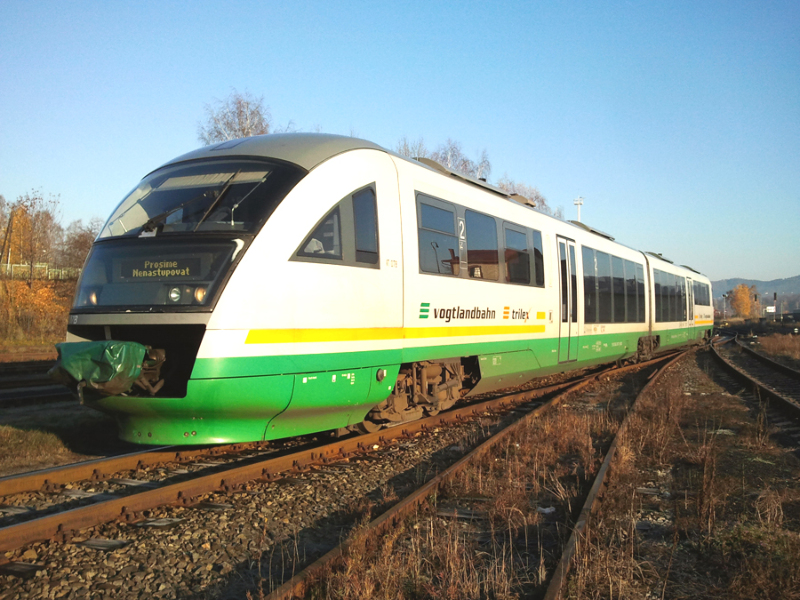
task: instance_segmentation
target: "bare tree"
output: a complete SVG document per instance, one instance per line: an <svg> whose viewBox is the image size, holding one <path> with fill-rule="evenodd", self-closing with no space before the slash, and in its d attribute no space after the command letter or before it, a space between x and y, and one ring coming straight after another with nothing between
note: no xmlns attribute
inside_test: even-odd
<svg viewBox="0 0 800 600"><path fill-rule="evenodd" d="M396 145L395 150L398 154L405 157L414 159L421 158L430 158L430 155L421 136L417 141L411 141L405 136L403 136Z"/></svg>
<svg viewBox="0 0 800 600"><path fill-rule="evenodd" d="M33 287L34 269L37 262L50 261L55 256L59 239L63 232L59 222L59 197L51 194L46 200L40 191L34 190L19 197L10 210L9 222L11 226L6 229L6 237L3 246L8 252L8 261L11 262L13 255L29 265L28 287Z"/></svg>
<svg viewBox="0 0 800 600"><path fill-rule="evenodd" d="M436 151L432 153L431 158L441 164L449 170L480 179L487 179L491 172L491 165L486 150L483 150L478 160L474 161L468 158L464 153L460 143L449 138L446 142L438 147Z"/></svg>
<svg viewBox="0 0 800 600"><path fill-rule="evenodd" d="M546 199L535 186L531 186L521 182L517 182L509 178L505 173L502 178L496 183L497 187L510 194L518 194L534 202L536 208L540 211L553 216L563 219L563 208L559 207L555 210L551 208Z"/></svg>
<svg viewBox="0 0 800 600"><path fill-rule="evenodd" d="M77 269L82 267L94 241L99 233L103 225L103 221L95 216L86 225L81 218L74 221L66 228L62 248L62 259L61 263L62 267Z"/></svg>
<svg viewBox="0 0 800 600"><path fill-rule="evenodd" d="M198 137L200 141L207 145L228 140L270 133L272 118L268 108L264 104L264 97L255 97L248 92L241 93L234 89L231 94L223 101L216 99L213 105L205 104L206 122L198 124ZM292 130L293 124L291 120L286 130Z"/></svg>

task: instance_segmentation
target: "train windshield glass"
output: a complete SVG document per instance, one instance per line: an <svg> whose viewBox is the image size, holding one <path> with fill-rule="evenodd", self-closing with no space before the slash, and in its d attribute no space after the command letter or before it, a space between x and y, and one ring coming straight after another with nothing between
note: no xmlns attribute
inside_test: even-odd
<svg viewBox="0 0 800 600"><path fill-rule="evenodd" d="M98 239L125 236L149 237L167 234L190 234L208 232L255 233L291 189L305 174L302 169L290 165L254 160L206 160L164 167L146 177L117 207L105 225Z"/></svg>

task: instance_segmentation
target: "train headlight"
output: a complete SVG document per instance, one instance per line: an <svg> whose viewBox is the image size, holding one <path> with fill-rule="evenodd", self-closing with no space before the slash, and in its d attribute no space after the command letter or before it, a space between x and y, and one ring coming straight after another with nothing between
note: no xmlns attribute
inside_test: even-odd
<svg viewBox="0 0 800 600"><path fill-rule="evenodd" d="M203 303L206 293L206 288L201 286L196 288L194 292L194 296L195 300L199 303Z"/></svg>
<svg viewBox="0 0 800 600"><path fill-rule="evenodd" d="M181 298L181 290L179 287L175 287L170 289L168 294L169 298L172 302L179 302Z"/></svg>
<svg viewBox="0 0 800 600"><path fill-rule="evenodd" d="M98 302L97 293L96 291L92 291L89 295L88 299L90 304L96 306Z"/></svg>

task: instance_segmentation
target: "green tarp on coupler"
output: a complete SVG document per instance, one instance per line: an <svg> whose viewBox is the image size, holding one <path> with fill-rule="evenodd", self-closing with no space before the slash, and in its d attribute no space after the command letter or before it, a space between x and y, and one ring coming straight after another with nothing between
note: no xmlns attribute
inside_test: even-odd
<svg viewBox="0 0 800 600"><path fill-rule="evenodd" d="M58 354L57 362L48 373L50 378L77 391L81 399L84 388L93 389L104 395L119 395L130 391L134 383L140 376L148 347L135 342L117 341L103 341L76 342L55 344Z"/></svg>

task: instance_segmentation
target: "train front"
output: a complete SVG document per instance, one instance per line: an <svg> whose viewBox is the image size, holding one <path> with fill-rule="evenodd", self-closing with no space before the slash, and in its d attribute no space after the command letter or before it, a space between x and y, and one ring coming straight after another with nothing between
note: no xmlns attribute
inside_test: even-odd
<svg viewBox="0 0 800 600"><path fill-rule="evenodd" d="M209 319L228 281L259 230L287 194L307 172L291 163L254 157L209 157L207 152L202 159L176 161L151 173L117 206L94 243L83 272L69 318L67 343L59 345L60 358L56 370L79 389L85 404L115 416L122 439L145 444L206 443L262 439L268 417L284 407L278 393L275 406L247 400L248 390L238 390L241 402L229 401L236 390L224 389L224 381L217 377L191 378Z"/></svg>

